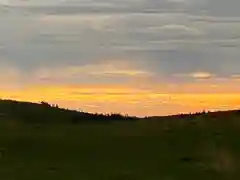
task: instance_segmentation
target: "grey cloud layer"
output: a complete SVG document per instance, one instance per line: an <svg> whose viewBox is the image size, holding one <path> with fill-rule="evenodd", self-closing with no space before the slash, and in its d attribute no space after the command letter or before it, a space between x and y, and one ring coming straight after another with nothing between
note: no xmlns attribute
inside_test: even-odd
<svg viewBox="0 0 240 180"><path fill-rule="evenodd" d="M78 65L93 64L102 60L106 59L130 61L144 66L147 71L154 71L157 76L162 76L168 78L174 74L189 73L200 71L207 72L221 76L229 76L235 74L240 74L239 65L240 54L239 50L240 42L240 12L238 8L240 4L239 0L128 0L107 0L99 2L99 0L83 0L61 1L53 0L43 1L35 0L22 2L15 0L6 1L0 0L0 22L4 26L0 26L0 62L3 64L8 64L16 66L25 73L27 70L31 71L40 67L49 67L68 64L69 65Z"/></svg>

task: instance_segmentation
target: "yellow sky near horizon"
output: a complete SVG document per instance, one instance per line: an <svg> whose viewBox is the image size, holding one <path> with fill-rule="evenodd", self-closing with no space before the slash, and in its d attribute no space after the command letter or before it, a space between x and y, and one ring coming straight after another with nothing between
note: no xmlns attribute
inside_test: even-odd
<svg viewBox="0 0 240 180"><path fill-rule="evenodd" d="M140 116L144 116L167 115L181 113L198 112L204 110L217 110L240 109L240 95L239 76L233 77L219 78L207 72L194 72L187 74L174 74L164 79L158 73L150 71L143 67L137 66L131 63L120 60L115 62L107 61L97 64L90 64L79 66L58 66L50 68L38 68L33 71L25 73L15 68L7 66L2 66L1 70L5 76L0 77L0 98L35 102L46 101L50 103L58 104L61 107L72 109L83 110L88 112L109 113L119 113Z"/></svg>
<svg viewBox="0 0 240 180"><path fill-rule="evenodd" d="M55 103L62 107L72 109L82 110L90 112L108 113L115 112L124 114L126 113L130 115L143 116L166 115L181 113L198 112L204 110L217 110L240 109L240 93L228 93L224 92L212 93L187 92L183 93L172 92L168 93L161 92L156 89L143 89L120 85L116 86L106 85L105 86L89 85L74 86L68 85L52 85L44 86L37 85L33 86L29 86L21 89L16 89L0 90L1 98L6 99L13 99L23 101L29 101L34 102L47 101L50 103Z"/></svg>

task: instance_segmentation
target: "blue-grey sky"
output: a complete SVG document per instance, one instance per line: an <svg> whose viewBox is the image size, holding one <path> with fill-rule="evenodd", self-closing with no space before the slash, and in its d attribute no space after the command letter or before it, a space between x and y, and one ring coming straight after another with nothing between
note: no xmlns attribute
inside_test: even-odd
<svg viewBox="0 0 240 180"><path fill-rule="evenodd" d="M234 0L26 0L0 0L0 69L2 73L1 82L10 87L22 87L34 85L44 85L48 84L86 86L86 84L103 86L111 84L125 86L130 84L139 89L148 89L149 91L169 93L195 92L199 93L204 92L215 93L209 85L214 84L221 85L217 91L224 93L236 93L240 88L237 84L240 77L240 0ZM156 89L157 85L165 86L162 91ZM187 84L198 88L183 88ZM178 88L167 88L173 84ZM207 90L200 88L208 84Z"/></svg>

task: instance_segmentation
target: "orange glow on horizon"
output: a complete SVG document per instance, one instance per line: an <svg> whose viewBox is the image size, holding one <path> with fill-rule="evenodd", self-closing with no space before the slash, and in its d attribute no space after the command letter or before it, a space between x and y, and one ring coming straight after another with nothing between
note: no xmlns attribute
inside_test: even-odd
<svg viewBox="0 0 240 180"><path fill-rule="evenodd" d="M47 101L50 103L56 103L63 107L73 109L82 109L89 112L93 112L112 113L110 112L127 113L130 115L144 116L159 115L167 115L172 114L193 112L205 110L217 110L240 109L240 93L197 93L199 92L191 93L163 93L156 90L138 89L126 86L115 86L107 85L105 86L31 86L17 90L3 90L0 92L3 99L13 99L21 101L30 101L34 102Z"/></svg>

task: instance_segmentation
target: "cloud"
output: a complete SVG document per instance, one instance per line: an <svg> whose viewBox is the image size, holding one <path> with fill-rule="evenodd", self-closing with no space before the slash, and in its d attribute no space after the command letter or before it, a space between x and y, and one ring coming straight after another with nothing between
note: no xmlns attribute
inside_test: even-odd
<svg viewBox="0 0 240 180"><path fill-rule="evenodd" d="M124 78L145 77L149 77L153 74L147 71L132 67L129 65L123 62L119 61L120 62L114 61L112 62L104 62L97 64L89 64L81 66L68 66L52 68L51 69L47 68L41 68L35 71L33 77L34 77L39 80L53 81L63 81L67 81L76 80L81 82L82 79L87 79L90 81L95 78L110 78L114 80L114 78Z"/></svg>
<svg viewBox="0 0 240 180"><path fill-rule="evenodd" d="M185 3L189 1L187 0L168 0L169 2L180 3Z"/></svg>
<svg viewBox="0 0 240 180"><path fill-rule="evenodd" d="M190 73L190 77L192 77L198 79L208 79L214 76L214 75L207 72L196 72L191 74Z"/></svg>
<svg viewBox="0 0 240 180"><path fill-rule="evenodd" d="M19 68L30 70L40 66L46 66L77 65L81 66L89 63L95 63L98 59L109 58L117 59L123 57L130 60L134 59L138 62L145 61L149 62L147 68L156 72L164 72L167 77L174 72L181 73L181 72L188 73L195 70L196 67L220 74L231 69L222 69L226 64L225 58L236 67L236 60L240 52L231 50L232 48L224 48L219 49L220 40L223 39L222 43L232 47L240 44L238 40L231 42L231 32L232 25L228 23L215 28L209 23L205 23L193 20L188 12L174 13L170 11L166 13L158 12L160 13L109 13L103 9L101 13L88 11L88 13L71 13L67 14L63 13L42 14L37 18L32 18L35 14L31 16L31 21L23 20L25 17L20 13L10 13L12 22L1 28L3 43L5 47L1 52L2 58L7 60L11 63L15 63ZM16 28L18 32L26 32L22 37L22 33L16 37ZM3 23L7 19L6 15L1 18ZM15 22L19 19L22 19L22 24ZM188 64L188 66L183 66L180 64ZM200 15L197 17L206 17ZM235 19L230 17L226 19ZM54 8L58 9L58 5ZM159 43L151 43L154 41Z"/></svg>
<svg viewBox="0 0 240 180"><path fill-rule="evenodd" d="M22 11L33 13L46 14L81 14L96 13L103 14L107 13L114 14L146 13L150 13L173 12L179 12L188 11L190 7L195 9L197 12L197 8L201 3L195 0L188 0L182 1L184 0L150 0L149 1L143 0L105 0L101 1L97 0L81 0L75 1L53 0L33 0L29 1L11 0L7 1L5 0L1 0L4 5L10 8L17 8Z"/></svg>
<svg viewBox="0 0 240 180"><path fill-rule="evenodd" d="M61 1L57 0L40 0L42 1L36 0L27 1L21 0L0 0L0 4L2 5L9 6L19 6L17 7L22 6L52 6L56 5L61 4Z"/></svg>
<svg viewBox="0 0 240 180"><path fill-rule="evenodd" d="M215 77L214 75L208 72L192 72L194 73L186 74L177 74L174 76L181 77L190 77L196 79L209 79Z"/></svg>
<svg viewBox="0 0 240 180"><path fill-rule="evenodd" d="M167 24L169 25L150 27L146 28L151 32L161 32L166 34L170 33L168 34L180 34L195 35L199 35L201 34L200 31L193 27L189 27L185 25L177 24Z"/></svg>
<svg viewBox="0 0 240 180"><path fill-rule="evenodd" d="M103 75L118 76L149 76L150 74L149 72L138 70L133 70L129 69L131 70L114 70L98 71L90 73L92 75Z"/></svg>
<svg viewBox="0 0 240 180"><path fill-rule="evenodd" d="M230 79L239 81L240 79L240 74L233 74L235 75L231 75L230 78Z"/></svg>
<svg viewBox="0 0 240 180"><path fill-rule="evenodd" d="M110 16L108 15L104 15L98 16L93 14L87 15L78 15L72 14L74 15L45 15L40 17L40 21L42 21L44 23L60 23L64 24L67 23L71 24L80 23L84 22L84 23L96 21L100 20L100 21L105 19L106 18L110 18Z"/></svg>
<svg viewBox="0 0 240 180"><path fill-rule="evenodd" d="M189 19L195 21L193 22L213 23L239 23L240 21L240 17L238 16L231 17L219 16L221 17L217 16L212 16L208 15L210 16L205 15L207 16L193 15L188 15L188 17Z"/></svg>
<svg viewBox="0 0 240 180"><path fill-rule="evenodd" d="M118 20L116 16L112 16L109 14L100 15L98 14L87 14L83 15L77 14L69 14L65 15L62 14L58 15L44 15L39 18L40 23L44 28L44 26L51 31L52 28L53 33L56 32L63 32L62 34L71 32L75 30L78 34L85 31L89 30L102 31L111 30L114 26Z"/></svg>
<svg viewBox="0 0 240 180"><path fill-rule="evenodd" d="M65 1L60 3L56 0L32 0L28 1L10 0L0 0L5 6L0 8L0 23L5 25L0 27L0 59L9 67L15 67L17 74L11 73L7 77L17 77L16 81L22 83L24 79L29 79L29 83L35 84L54 83L63 84L67 83L82 84L86 83L97 84L111 83L118 84L126 83L126 79L130 79L135 82L141 83L142 79L154 80L156 84L165 83L163 87L170 83L174 83L179 85L190 82L194 79L206 79L210 82L216 82L219 77L230 80L239 78L230 78L231 74L239 74L240 56L238 48L240 46L239 29L240 16L238 8L238 0L210 0L147 0L81 0ZM182 74L181 78L175 78L174 74ZM204 90L198 87L193 90L200 92ZM128 63L123 66L119 61ZM111 58L111 62L103 61ZM227 92L232 90L222 88ZM205 91L212 91L207 87Z"/></svg>

